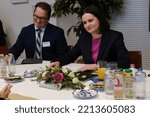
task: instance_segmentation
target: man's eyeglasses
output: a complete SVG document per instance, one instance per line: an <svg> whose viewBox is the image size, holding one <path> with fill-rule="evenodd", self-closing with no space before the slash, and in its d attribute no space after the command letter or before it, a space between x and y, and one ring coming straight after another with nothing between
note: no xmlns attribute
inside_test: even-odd
<svg viewBox="0 0 150 117"><path fill-rule="evenodd" d="M33 13L33 18L36 20L40 19L38 20L43 21L45 21L49 19L46 17L40 17L34 14Z"/></svg>

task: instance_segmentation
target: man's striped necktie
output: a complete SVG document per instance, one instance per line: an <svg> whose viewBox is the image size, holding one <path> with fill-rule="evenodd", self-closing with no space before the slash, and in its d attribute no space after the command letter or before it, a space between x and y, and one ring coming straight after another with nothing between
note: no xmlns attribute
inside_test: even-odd
<svg viewBox="0 0 150 117"><path fill-rule="evenodd" d="M41 31L43 30L40 29L38 29L36 30L37 34L36 44L35 53L35 58L40 59L42 58L42 48L41 35Z"/></svg>

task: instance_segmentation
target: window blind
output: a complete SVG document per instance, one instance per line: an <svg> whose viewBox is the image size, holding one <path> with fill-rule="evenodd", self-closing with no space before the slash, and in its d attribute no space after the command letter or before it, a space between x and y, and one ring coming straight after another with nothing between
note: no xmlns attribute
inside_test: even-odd
<svg viewBox="0 0 150 117"><path fill-rule="evenodd" d="M128 50L130 51L133 50L140 50L142 53L142 64L144 69L150 69L150 40L149 23L149 0L124 0L124 5L120 15L114 17L113 15L111 22L110 23L112 29L117 30L122 32L124 36L124 41Z"/></svg>

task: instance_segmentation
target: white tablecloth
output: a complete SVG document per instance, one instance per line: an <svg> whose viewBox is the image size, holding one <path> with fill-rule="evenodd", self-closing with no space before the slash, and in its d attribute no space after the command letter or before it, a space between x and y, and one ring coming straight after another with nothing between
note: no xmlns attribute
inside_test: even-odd
<svg viewBox="0 0 150 117"><path fill-rule="evenodd" d="M78 99L74 97L72 93L73 91L72 89L66 88L58 91L56 90L50 89L39 87L39 84L37 82L33 81L30 80L33 78L25 78L22 82L14 83L13 84L12 90L11 93L16 93L22 95L31 97L42 100L74 100ZM29 69L32 70L36 69L40 67L44 68L46 66L44 65L49 65L49 62L43 62L43 64L39 64L21 65L16 65L16 72L19 74L23 74L24 71ZM90 100L98 100L109 99L113 99L113 96L111 95L106 95L105 92L98 92L98 95ZM73 63L63 67L67 67L73 70L74 71L76 71L79 67L83 66L83 64L79 64ZM146 91L146 99L150 99L150 78L147 78ZM3 79L0 79L0 88L2 88L6 83ZM89 84L93 81L84 81L84 83L87 87L85 88L88 88ZM145 70L145 71L147 74L150 73L150 71L149 70Z"/></svg>

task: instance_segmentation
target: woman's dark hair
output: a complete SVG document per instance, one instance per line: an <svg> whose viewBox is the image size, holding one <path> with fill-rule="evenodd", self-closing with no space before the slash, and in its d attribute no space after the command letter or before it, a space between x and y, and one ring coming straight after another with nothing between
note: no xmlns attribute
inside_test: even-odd
<svg viewBox="0 0 150 117"><path fill-rule="evenodd" d="M46 11L47 11L48 19L50 18L51 14L51 7L48 3L44 2L38 2L35 6L34 13L37 7L39 7Z"/></svg>
<svg viewBox="0 0 150 117"><path fill-rule="evenodd" d="M95 15L93 16L97 17L100 22L100 28L99 26L100 29L101 34L102 33L110 29L110 26L107 20L106 19L103 15L98 7L94 5L91 5L89 6L84 10L82 15L86 14L84 13L89 13Z"/></svg>

